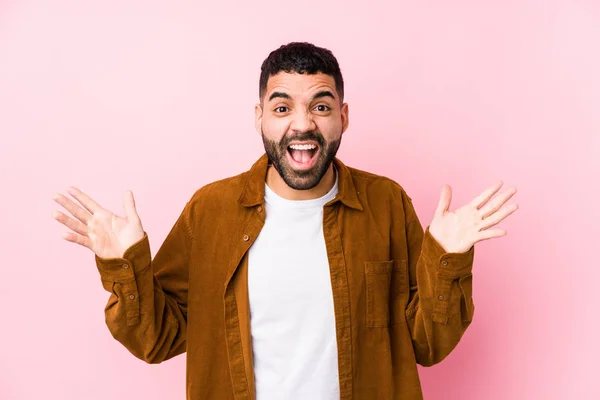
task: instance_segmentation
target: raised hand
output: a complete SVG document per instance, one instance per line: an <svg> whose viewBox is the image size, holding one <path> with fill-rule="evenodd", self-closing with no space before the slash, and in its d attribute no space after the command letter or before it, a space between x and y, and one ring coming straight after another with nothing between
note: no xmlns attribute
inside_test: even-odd
<svg viewBox="0 0 600 400"><path fill-rule="evenodd" d="M516 188L509 188L488 203L488 202L501 187L504 183L500 181L476 197L469 203L453 211L449 211L452 193L449 184L443 187L439 203L429 228L430 233L447 252L463 253L468 251L476 242L497 237L504 236L508 233L502 229L490 229L518 209L518 204L513 204L501 207L517 192Z"/></svg>
<svg viewBox="0 0 600 400"><path fill-rule="evenodd" d="M53 218L73 230L62 235L65 240L87 247L95 253L99 258L121 258L129 247L144 237L144 231L139 217L135 208L135 203L132 191L125 191L123 198L123 204L126 217L120 217L103 208L82 191L74 187L70 187L66 190L81 204L83 208L71 199L59 193L52 198L72 214L73 218L59 211L53 212Z"/></svg>

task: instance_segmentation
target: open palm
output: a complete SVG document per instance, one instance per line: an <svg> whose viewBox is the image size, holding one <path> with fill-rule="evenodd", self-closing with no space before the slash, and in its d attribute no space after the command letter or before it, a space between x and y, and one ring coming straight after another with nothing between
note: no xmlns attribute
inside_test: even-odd
<svg viewBox="0 0 600 400"><path fill-rule="evenodd" d="M514 204L502 207L516 192L516 188L510 188L490 201L492 197L504 183L500 181L487 189L467 204L453 211L449 210L452 194L450 185L444 185L439 202L429 229L430 233L447 252L455 252L459 253L467 252L476 242L506 235L506 231L502 229L487 229L494 226L518 209L518 205Z"/></svg>
<svg viewBox="0 0 600 400"><path fill-rule="evenodd" d="M70 228L71 232L64 233L62 237L66 240L86 247L93 251L99 258L121 258L129 247L144 237L144 231L139 217L135 208L135 202L131 191L126 191L123 198L123 204L126 217L121 217L103 208L87 195L77 188L71 186L66 190L79 202L81 206L69 198L58 193L52 198L58 203L68 210L73 217L67 215L59 211L53 212L53 218Z"/></svg>

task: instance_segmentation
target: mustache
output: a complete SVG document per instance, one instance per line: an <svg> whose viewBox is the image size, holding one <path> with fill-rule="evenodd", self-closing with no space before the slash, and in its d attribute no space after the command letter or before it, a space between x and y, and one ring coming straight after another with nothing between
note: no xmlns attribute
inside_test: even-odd
<svg viewBox="0 0 600 400"><path fill-rule="evenodd" d="M303 132L290 136L285 137L281 140L280 145L283 148L287 148L292 141L307 141L312 140L318 143L320 147L324 147L325 143L325 139L319 131L314 130L312 131L307 131Z"/></svg>

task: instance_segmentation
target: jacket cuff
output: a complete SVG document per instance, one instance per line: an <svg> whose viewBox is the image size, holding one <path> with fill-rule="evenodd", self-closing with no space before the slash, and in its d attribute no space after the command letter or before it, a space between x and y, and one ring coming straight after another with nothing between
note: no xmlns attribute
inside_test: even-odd
<svg viewBox="0 0 600 400"><path fill-rule="evenodd" d="M151 261L151 256L149 242L147 233L144 230L144 237L132 245L124 252L123 257L107 258L99 257L95 254L95 261L102 280L114 282L122 282L134 279L136 275L150 265Z"/></svg>
<svg viewBox="0 0 600 400"><path fill-rule="evenodd" d="M461 253L453 252L446 252L444 248L434 238L429 231L429 226L427 226L423 239L422 252L423 256L429 261L429 263L434 265L441 274L455 278L465 276L471 274L473 265L474 255L474 245L466 252Z"/></svg>

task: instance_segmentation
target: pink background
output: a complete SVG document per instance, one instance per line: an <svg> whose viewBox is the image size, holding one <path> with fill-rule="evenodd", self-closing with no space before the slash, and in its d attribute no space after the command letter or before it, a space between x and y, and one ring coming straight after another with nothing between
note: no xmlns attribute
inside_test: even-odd
<svg viewBox="0 0 600 400"><path fill-rule="evenodd" d="M8 1L0 2L0 160L2 221L0 231L0 399L184 399L186 359L182 356L158 366L143 364L113 339L105 325L103 310L109 295L102 289L91 251L60 238L67 229L50 217L59 206L50 198L71 184L80 187L104 206L122 215L122 193L132 189L154 255L189 196L201 185L245 171L264 150L252 122L261 62L271 50L292 40L307 41L332 49L342 66L350 110L350 125L338 154L346 164L397 179L413 199L424 227L429 224L444 182L453 186L453 208L460 206L499 179L520 190L513 199L521 208L499 226L508 230L508 236L476 244L474 275L475 320L460 344L442 364L420 370L426 399L600 399L598 326L600 297L598 250L600 235L600 4L595 0L446 1L330 2L244 2L230 3L178 1Z"/></svg>

